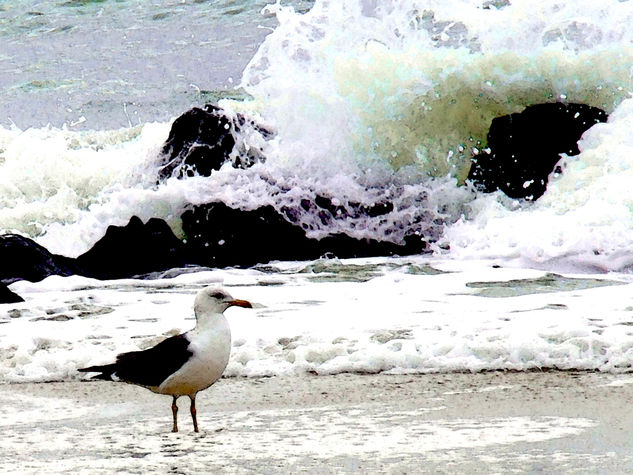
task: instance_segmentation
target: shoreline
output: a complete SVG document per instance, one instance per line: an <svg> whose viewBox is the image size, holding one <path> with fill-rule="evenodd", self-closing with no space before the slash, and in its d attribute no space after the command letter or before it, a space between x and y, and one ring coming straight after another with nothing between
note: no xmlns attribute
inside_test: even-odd
<svg viewBox="0 0 633 475"><path fill-rule="evenodd" d="M393 473L564 472L568 473L625 472L633 471L633 417L627 409L633 401L633 375L556 371L532 372L443 373L423 375L341 375L261 378L224 378L213 387L198 394L197 405L200 434L193 433L186 398L179 399L179 433L171 434L171 399L131 385L98 381L0 384L0 398L2 402L4 442L0 450L0 470L4 473L69 472L112 473L116 472L171 473Z"/></svg>

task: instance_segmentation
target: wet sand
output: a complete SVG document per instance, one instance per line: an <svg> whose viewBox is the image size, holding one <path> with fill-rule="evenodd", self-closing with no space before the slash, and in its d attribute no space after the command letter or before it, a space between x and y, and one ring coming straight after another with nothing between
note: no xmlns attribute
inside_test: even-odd
<svg viewBox="0 0 633 475"><path fill-rule="evenodd" d="M420 375L350 375L249 379L225 379L199 395L197 402L201 433L193 433L186 397L180 400L180 433L171 433L171 399L123 383L87 382L0 385L2 440L0 447L0 473L478 473L540 472L547 473L624 473L633 471L633 375L610 375L590 373L548 372Z"/></svg>

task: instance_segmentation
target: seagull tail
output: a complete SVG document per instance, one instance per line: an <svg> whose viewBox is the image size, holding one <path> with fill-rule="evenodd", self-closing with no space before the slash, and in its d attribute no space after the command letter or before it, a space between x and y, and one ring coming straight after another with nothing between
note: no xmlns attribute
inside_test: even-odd
<svg viewBox="0 0 633 475"><path fill-rule="evenodd" d="M98 379L112 381L112 376L116 369L114 364L109 364L111 365L93 366L88 367L84 368L80 368L76 371L83 372L92 372L101 373L91 377L90 379Z"/></svg>

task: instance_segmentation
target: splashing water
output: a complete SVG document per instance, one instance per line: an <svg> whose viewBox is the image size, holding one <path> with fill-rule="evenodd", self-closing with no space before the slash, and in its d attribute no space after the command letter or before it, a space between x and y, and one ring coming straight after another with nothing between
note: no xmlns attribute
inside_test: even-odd
<svg viewBox="0 0 633 475"><path fill-rule="evenodd" d="M568 258L610 269L629 265L617 256L631 247L626 236L631 229L630 206L621 199L629 162L623 133L630 121L626 99L631 89L631 2L531 2L429 1L379 2L369 0L344 2L316 1L309 11L277 3L266 8L264 14L275 15L279 24L265 39L244 70L240 86L251 99L219 101L229 113L240 112L255 118L276 132L274 138L263 144L267 161L245 171L225 167L210 177L194 177L155 184L158 151L170 124L145 124L129 130L72 132L66 129L2 129L0 165L2 180L0 228L30 235L54 251L76 256L91 246L110 224L124 224L133 215L164 218L179 233L179 216L187 206L218 200L245 210L269 204L281 212L290 210L311 237L341 232L357 237L401 242L405 235L417 234L434 243L433 250L462 257L485 256L542 264ZM586 103L613 113L608 124L594 127L581 144L582 154L566 161L566 171L538 203L524 205L498 195L477 196L463 183L474 150L486 146L486 134L492 118L521 110L527 105L554 101ZM348 211L339 215L301 205L320 196ZM356 215L353 209L391 203L392 210L378 216ZM262 139L246 129L239 139L247 145ZM69 243L68 233L78 237Z"/></svg>

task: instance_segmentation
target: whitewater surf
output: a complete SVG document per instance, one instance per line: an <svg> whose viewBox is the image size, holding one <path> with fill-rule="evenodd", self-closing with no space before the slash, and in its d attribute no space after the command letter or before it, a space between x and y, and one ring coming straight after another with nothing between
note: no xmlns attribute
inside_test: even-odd
<svg viewBox="0 0 633 475"><path fill-rule="evenodd" d="M9 286L27 301L2 307L0 372L4 381L75 380L74 368L99 363L90 354L105 358L156 342L149 336L185 330L189 322L172 318L171 305L184 306L197 288L214 282L244 287L246 297L263 305L239 327L228 375L239 376L346 372L417 372L552 368L627 371L631 364L628 288L632 245L630 125L632 121L630 2L542 2L418 1L280 2L270 6L242 1L234 10L208 3L160 4L151 12L141 1L85 2L29 9L20 1L2 8L12 20L1 32L8 45L2 61L23 77L3 76L5 116L0 129L0 230L30 238L53 253L76 258L101 239L109 226L125 226L131 218L164 220L178 239L187 240L182 215L212 201L246 213L266 206L294 222L312 240L337 234L396 245L412 235L429 244L424 255L347 261L331 255L309 262L277 262L241 269L178 270L151 276L154 280L97 280L84 277L50 277L40 283L14 282ZM536 201L511 199L501 192L481 193L466 181L472 158L485 150L492 120L535 104L556 103L589 105L605 111L609 120L591 127L578 142L579 155L561 157L561 172L551 176L545 194ZM240 113L271 133L264 138L257 127L244 127L234 135L240 151L259 150L266 157L247 168L233 167L235 156L209 175L185 174L157 180L163 163L161 151L176 116L212 101L234 118ZM102 62L87 61L83 51L75 60L92 73L82 75L67 55L94 33L98 17L101 30L93 49ZM53 38L61 66L47 57L28 65L18 50L37 56ZM182 56L182 67L166 76L155 71ZM141 68L127 52L136 45L145 60ZM164 42L157 42L156 30L165 31ZM355 208L381 212L353 214ZM249 237L255 250L260 235ZM324 207L308 205L320 197Z"/></svg>

